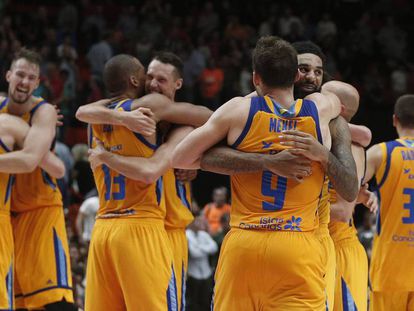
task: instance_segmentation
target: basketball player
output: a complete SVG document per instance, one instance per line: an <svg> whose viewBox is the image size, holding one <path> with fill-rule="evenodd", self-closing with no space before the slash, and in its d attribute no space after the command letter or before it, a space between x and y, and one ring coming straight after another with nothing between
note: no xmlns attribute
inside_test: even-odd
<svg viewBox="0 0 414 311"><path fill-rule="evenodd" d="M268 309L299 310L324 310L325 305L322 257L320 245L313 232L317 225L316 216L319 198L324 179L323 169L318 163L312 162L312 174L300 183L275 175L268 171L258 173L236 174L232 176L232 199L231 230L225 239L216 274L216 285L214 303L214 310ZM297 53L291 45L277 37L264 37L259 40L253 53L253 80L258 94L267 96L248 98L234 98L217 110L205 125L195 130L178 145L173 156L173 164L178 167L189 168L199 168L201 155L210 147L227 137L227 143L235 148L246 152L273 153L283 149L279 137L284 129L296 129L310 134L329 147L330 140L328 126L330 120L338 116L340 109L340 102L336 95L315 93L304 99L293 100L293 84L297 76ZM257 285L260 278L260 289Z"/></svg>
<svg viewBox="0 0 414 311"><path fill-rule="evenodd" d="M408 94L398 98L394 107L393 124L397 131L399 139L374 145L367 151L367 169L365 180L369 181L374 176L378 186L378 192L380 204L377 219L377 231L375 236L371 260L370 273L371 289L370 310L376 311L395 310L414 310L414 228L414 95Z"/></svg>
<svg viewBox="0 0 414 311"><path fill-rule="evenodd" d="M331 153L317 142L313 144L312 135L291 135L289 139L297 139L299 143L303 142L303 136L308 140L309 145L304 146L309 150L303 155L326 164L325 170L328 176L340 190L340 193L350 201L355 199L357 187L357 182L355 166L351 151L351 139L346 121L339 117L330 122L329 126L332 139ZM312 42L298 42L293 44L298 54L298 62L300 75L299 79L295 81L294 90L295 95L304 97L315 92L333 92L339 96L344 106L356 106L360 97L354 88L344 83L336 81L328 83L322 90L323 77L323 64L325 57L320 48ZM203 155L201 163L201 168L220 173L227 174L235 172L259 171L261 166L260 154L248 154L225 147L211 149L207 154ZM325 277L328 308L332 311L334 300L335 278L335 248L328 229L329 217L329 206L328 179L326 178L318 208L319 226L316 233L322 245L324 264L326 268ZM288 177L285 171L279 170L284 169L290 172L290 167L297 161L291 161L280 166L278 171L274 171L277 175ZM366 140L363 130L356 128L353 133L363 137L358 138ZM302 178L307 175L292 176ZM348 112L349 108L344 110Z"/></svg>
<svg viewBox="0 0 414 311"><path fill-rule="evenodd" d="M40 59L38 53L23 48L16 55L6 76L9 86L7 98L0 98L0 113L6 112L21 118L31 126L29 130L23 147L30 152L30 161L27 168L13 153L4 154L0 158L0 171L11 170L20 170L34 171L30 173L17 175L11 199L12 203L11 210L15 215L12 220L15 248L15 282L16 304L17 308L56 310L73 310L73 295L69 256L61 195L56 183L56 180L38 166L44 156L51 148L55 135L55 127L57 119L55 108L40 98L32 96L33 91L37 88L39 81L39 67Z"/></svg>
<svg viewBox="0 0 414 311"><path fill-rule="evenodd" d="M99 114L105 115L104 119L108 124L108 108L102 105L103 101L79 108L76 116L84 121L93 122L92 133L104 146L98 145L91 151L90 158L96 181L101 204L96 224L92 236L87 275L86 309L91 310L126 309L141 308L147 310L174 310L178 307L176 282L172 265L173 260L169 241L164 227L165 207L162 188L163 184L161 176L170 166L169 157L174 147L188 132L189 128L183 127L172 130L165 143L160 146L155 134L146 138L121 126L113 125L100 125ZM165 96L153 93L135 100L130 99L113 102L115 114L120 110L133 112L140 107L150 108L152 117L158 122L162 120L184 124L190 122L194 127L203 124L212 113L206 108L183 103L175 104ZM109 92L114 96L122 96L128 98L135 98L141 95L145 76L142 66L136 58L126 55L118 55L109 60L104 69L104 82ZM149 174L142 174L144 168Z"/></svg>
<svg viewBox="0 0 414 311"><path fill-rule="evenodd" d="M10 215L10 200L14 176L12 174L0 172L0 228L1 232L0 237L0 278L6 281L1 283L0 290L0 310L14 310L14 290L13 286L14 282L14 273L13 269L14 265L14 246ZM29 130L29 126L24 121L19 118L4 113L0 115L0 156L6 153L11 153L15 146L22 148L24 144L24 140ZM60 160L53 154L50 151L45 157L40 165L51 174L57 174L57 177L62 177L64 173L64 167ZM16 159L30 162L30 151L24 149L23 152L13 152Z"/></svg>

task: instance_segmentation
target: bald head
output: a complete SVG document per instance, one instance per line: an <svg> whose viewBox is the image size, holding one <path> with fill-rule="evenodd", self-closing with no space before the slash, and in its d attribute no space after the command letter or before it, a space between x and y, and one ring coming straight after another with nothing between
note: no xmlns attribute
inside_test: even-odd
<svg viewBox="0 0 414 311"><path fill-rule="evenodd" d="M145 75L144 68L138 59L130 55L125 54L121 54L115 56L108 60L104 67L103 78L105 86L110 96L118 96L130 92L136 93L136 96L141 96L142 94Z"/></svg>
<svg viewBox="0 0 414 311"><path fill-rule="evenodd" d="M355 87L347 83L339 81L329 81L322 86L322 92L330 92L335 94L340 100L341 104L343 108L341 114L345 119L349 122L356 113L359 107L359 94Z"/></svg>

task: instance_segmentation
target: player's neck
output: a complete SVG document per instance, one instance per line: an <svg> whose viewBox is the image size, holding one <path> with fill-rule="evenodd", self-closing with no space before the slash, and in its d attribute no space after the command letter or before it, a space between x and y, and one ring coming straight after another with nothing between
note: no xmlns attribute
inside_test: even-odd
<svg viewBox="0 0 414 311"><path fill-rule="evenodd" d="M291 88L270 88L262 92L266 95L271 97L276 101L283 107L285 108L289 108L292 104L294 101L293 89Z"/></svg>
<svg viewBox="0 0 414 311"><path fill-rule="evenodd" d="M403 128L399 128L401 129L398 129L398 135L400 138L405 137L414 137L414 129Z"/></svg>
<svg viewBox="0 0 414 311"><path fill-rule="evenodd" d="M13 115L20 116L31 110L31 109L33 106L33 101L34 99L32 95L25 103L15 103L11 97L9 97L8 108L7 107L8 113L9 113Z"/></svg>

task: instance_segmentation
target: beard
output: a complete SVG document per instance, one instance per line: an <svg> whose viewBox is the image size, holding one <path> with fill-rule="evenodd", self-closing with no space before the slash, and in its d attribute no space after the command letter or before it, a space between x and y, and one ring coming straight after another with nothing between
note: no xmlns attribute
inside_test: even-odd
<svg viewBox="0 0 414 311"><path fill-rule="evenodd" d="M30 93L20 93L17 91L13 92L15 93L10 94L10 96L14 103L21 104L25 104L30 98L32 94Z"/></svg>
<svg viewBox="0 0 414 311"><path fill-rule="evenodd" d="M317 84L302 82L296 82L294 86L294 97L295 99L302 98L306 97L306 96L316 92L320 92L321 90L321 86L315 85Z"/></svg>

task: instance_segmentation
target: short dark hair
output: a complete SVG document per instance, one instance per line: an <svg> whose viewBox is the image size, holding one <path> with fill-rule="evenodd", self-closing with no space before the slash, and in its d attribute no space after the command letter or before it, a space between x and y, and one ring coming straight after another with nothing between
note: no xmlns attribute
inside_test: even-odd
<svg viewBox="0 0 414 311"><path fill-rule="evenodd" d="M270 87L289 87L293 85L297 72L298 65L297 54L292 45L276 36L267 36L259 39L253 52L252 58L253 62L253 69L261 78L264 84Z"/></svg>
<svg viewBox="0 0 414 311"><path fill-rule="evenodd" d="M153 59L165 64L169 64L173 66L175 70L175 72L178 78L183 78L183 62L179 56L171 52L161 51L156 54L153 58Z"/></svg>
<svg viewBox="0 0 414 311"><path fill-rule="evenodd" d="M111 58L106 62L103 73L103 79L106 89L111 96L115 96L120 95L127 90L130 76L144 69L142 65L138 60L138 59L130 55L124 54L120 54Z"/></svg>
<svg viewBox="0 0 414 311"><path fill-rule="evenodd" d="M400 96L397 100L394 107L394 113L402 127L410 128L414 128L414 94L408 94L406 95Z"/></svg>
<svg viewBox="0 0 414 311"><path fill-rule="evenodd" d="M33 50L28 49L24 47L23 47L18 51L16 52L12 61L11 65L12 67L14 63L20 59L25 59L31 63L36 64L34 65L40 66L41 61L41 57L40 54Z"/></svg>
<svg viewBox="0 0 414 311"><path fill-rule="evenodd" d="M297 54L303 54L308 53L316 55L321 58L323 67L326 60L326 57L321 48L317 45L311 41L299 41L292 43L292 45L295 49L297 52Z"/></svg>

